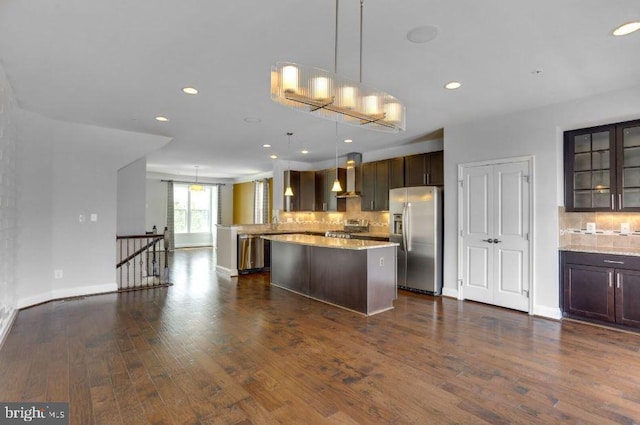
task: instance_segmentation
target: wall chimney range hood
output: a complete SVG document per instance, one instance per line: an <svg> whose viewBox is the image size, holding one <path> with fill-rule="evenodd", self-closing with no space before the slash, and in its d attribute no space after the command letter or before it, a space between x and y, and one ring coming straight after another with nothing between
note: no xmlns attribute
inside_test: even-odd
<svg viewBox="0 0 640 425"><path fill-rule="evenodd" d="M347 179L346 184L346 191L342 194L336 196L339 198L359 198L360 194L355 190L356 184L356 173L358 168L362 162L362 154L360 153L352 152L347 154L347 164L346 175Z"/></svg>

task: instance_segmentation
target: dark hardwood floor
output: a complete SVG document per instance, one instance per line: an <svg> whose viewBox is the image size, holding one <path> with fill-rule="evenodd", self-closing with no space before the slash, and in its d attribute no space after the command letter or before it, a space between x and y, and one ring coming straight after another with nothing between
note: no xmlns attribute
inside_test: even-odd
<svg viewBox="0 0 640 425"><path fill-rule="evenodd" d="M640 335L572 322L560 323L486 305L401 292L393 310L368 318L270 287L267 273L228 279L215 274L211 249L176 251L173 261L173 287L52 302L21 311L0 353L0 401L69 401L71 424L568 424L634 424L640 421Z"/></svg>

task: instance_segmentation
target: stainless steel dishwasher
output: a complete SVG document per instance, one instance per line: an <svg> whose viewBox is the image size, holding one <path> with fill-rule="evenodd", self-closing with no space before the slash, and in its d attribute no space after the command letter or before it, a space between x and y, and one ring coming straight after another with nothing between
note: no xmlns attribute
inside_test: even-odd
<svg viewBox="0 0 640 425"><path fill-rule="evenodd" d="M263 269L265 265L264 258L264 246L265 240L260 237L260 235L250 235L245 234L241 235L238 235L238 255L237 259L238 263L238 273L244 273L258 269Z"/></svg>

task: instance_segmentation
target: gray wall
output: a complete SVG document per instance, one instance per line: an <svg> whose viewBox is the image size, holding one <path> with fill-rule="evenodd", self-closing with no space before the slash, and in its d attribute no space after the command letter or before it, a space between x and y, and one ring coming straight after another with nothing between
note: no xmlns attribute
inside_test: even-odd
<svg viewBox="0 0 640 425"><path fill-rule="evenodd" d="M119 169L169 142L169 138L57 121L23 110L18 110L16 123L20 136L20 145L17 152L17 164L19 187L17 206L19 212L16 275L17 307L23 307L53 299L115 290L115 245L117 214L117 174ZM54 279L54 270L63 270L62 278ZM98 221L91 221L91 214L96 214ZM82 214L84 221L79 221Z"/></svg>
<svg viewBox="0 0 640 425"><path fill-rule="evenodd" d="M533 279L534 314L556 318L560 316L559 303L558 252L558 206L563 204L563 190L562 137L565 130L640 118L640 85L633 88L583 99L568 103L554 105L446 128L444 140L445 160L445 236L444 291L446 295L457 296L458 239L457 234L458 195L457 166L462 163L528 155L534 155L534 246Z"/></svg>
<svg viewBox="0 0 640 425"><path fill-rule="evenodd" d="M146 158L141 158L118 170L117 177L117 234L121 236L126 235L140 235L145 233L145 230L151 230L151 227L145 229L146 219Z"/></svg>
<svg viewBox="0 0 640 425"><path fill-rule="evenodd" d="M17 186L16 177L16 149L19 144L17 132L14 124L16 105L15 99L1 67L0 68L0 347L9 329L10 325L16 312L16 276L15 269L17 230L17 221L18 213L16 205Z"/></svg>

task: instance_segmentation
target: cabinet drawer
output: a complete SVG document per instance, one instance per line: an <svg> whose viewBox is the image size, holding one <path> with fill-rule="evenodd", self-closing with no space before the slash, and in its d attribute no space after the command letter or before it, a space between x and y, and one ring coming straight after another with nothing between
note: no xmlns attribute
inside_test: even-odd
<svg viewBox="0 0 640 425"><path fill-rule="evenodd" d="M619 269L640 270L640 257L637 256L627 255L603 254L569 251L564 251L564 262L567 263L606 267Z"/></svg>

